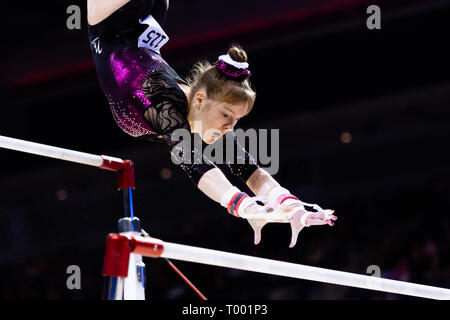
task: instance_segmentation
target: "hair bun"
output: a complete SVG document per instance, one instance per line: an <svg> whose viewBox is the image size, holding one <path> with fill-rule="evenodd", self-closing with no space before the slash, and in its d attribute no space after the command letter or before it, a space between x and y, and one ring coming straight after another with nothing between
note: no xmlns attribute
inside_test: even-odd
<svg viewBox="0 0 450 320"><path fill-rule="evenodd" d="M232 45L228 51L228 54L234 61L239 62L247 62L248 58L246 53L239 45L235 44L233 45Z"/></svg>

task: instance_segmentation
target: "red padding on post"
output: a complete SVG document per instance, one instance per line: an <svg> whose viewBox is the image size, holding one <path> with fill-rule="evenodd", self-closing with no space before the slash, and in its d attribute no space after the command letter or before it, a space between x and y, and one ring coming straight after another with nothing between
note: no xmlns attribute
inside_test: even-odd
<svg viewBox="0 0 450 320"><path fill-rule="evenodd" d="M154 238L150 238L137 236L131 236L131 243L132 253L148 257L157 258L162 255L164 249L164 245L162 240Z"/></svg>
<svg viewBox="0 0 450 320"><path fill-rule="evenodd" d="M100 168L108 170L117 172L118 189L135 188L135 176L134 163L129 160L122 160L120 161L116 158L112 158L107 156L101 155L103 162Z"/></svg>
<svg viewBox="0 0 450 320"><path fill-rule="evenodd" d="M131 251L131 247L129 238L125 236L117 234L110 234L107 236L106 243L105 254L104 258L103 273L104 276L121 277L127 277L128 271L129 258Z"/></svg>
<svg viewBox="0 0 450 320"><path fill-rule="evenodd" d="M135 171L134 164L133 162L128 160L124 160L123 165L123 170L119 171L117 176L118 180L118 188L120 189L131 188L135 189Z"/></svg>
<svg viewBox="0 0 450 320"><path fill-rule="evenodd" d="M117 172L121 171L124 167L124 162L126 161L119 161L115 158L114 158L107 156L102 155L100 156L103 160L103 162L100 168Z"/></svg>

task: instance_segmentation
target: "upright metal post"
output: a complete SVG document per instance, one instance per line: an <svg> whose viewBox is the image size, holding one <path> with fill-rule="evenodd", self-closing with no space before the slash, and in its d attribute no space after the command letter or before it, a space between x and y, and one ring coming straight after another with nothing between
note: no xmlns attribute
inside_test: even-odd
<svg viewBox="0 0 450 320"><path fill-rule="evenodd" d="M104 269L103 274L108 277L106 280L103 298L110 300L122 299L129 300L145 300L145 265L142 261L142 256L138 254L134 254L129 251L122 250L120 256L115 258L117 261L113 261L114 253L107 248L105 255ZM134 163L125 159L122 169L118 173L118 190L121 191L124 217L118 221L119 234L129 236L140 236L142 231L140 220L134 216L133 199L133 189L135 188ZM120 271L123 273L120 275L117 269L113 267L117 264L121 265ZM117 251L123 248L116 248Z"/></svg>
<svg viewBox="0 0 450 320"><path fill-rule="evenodd" d="M145 300L145 265L142 260L142 256L138 254L130 253L128 267L128 274L124 281L123 294L123 300ZM141 236L141 222L137 217L129 218L131 217L126 217L119 220L119 233L128 237L135 236Z"/></svg>
<svg viewBox="0 0 450 320"><path fill-rule="evenodd" d="M121 189L122 197L122 201L124 217L131 217L131 219L134 215L134 214L131 209L132 207L132 192L131 188Z"/></svg>

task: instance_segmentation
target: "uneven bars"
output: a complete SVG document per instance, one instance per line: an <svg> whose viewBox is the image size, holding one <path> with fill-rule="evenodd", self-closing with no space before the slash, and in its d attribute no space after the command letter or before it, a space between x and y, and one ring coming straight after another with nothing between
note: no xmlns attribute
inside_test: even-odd
<svg viewBox="0 0 450 320"><path fill-rule="evenodd" d="M133 236L129 238L125 237L129 243L131 252L143 255L149 257L163 257L178 260L218 266L282 276L353 287L432 299L445 300L450 300L450 289L429 286L395 280L315 267L256 257L213 250L166 242L154 238L138 237ZM118 240L123 236L110 235L107 240Z"/></svg>

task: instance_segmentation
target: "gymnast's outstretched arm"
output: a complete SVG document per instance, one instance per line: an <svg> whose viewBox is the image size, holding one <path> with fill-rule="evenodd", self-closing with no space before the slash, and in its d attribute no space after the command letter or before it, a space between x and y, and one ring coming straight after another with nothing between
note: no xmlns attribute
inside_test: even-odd
<svg viewBox="0 0 450 320"><path fill-rule="evenodd" d="M296 199L285 189L266 171L262 168L259 167L256 161L245 149L239 142L237 136L234 135L234 145L238 148L241 159L238 162L235 158L233 163L229 162L228 164L233 174L241 178L242 181L246 183L250 190L257 196L273 198L273 202L282 202L293 207L301 206L300 201L292 201ZM284 193L286 197L279 197ZM285 198L289 196L289 199Z"/></svg>
<svg viewBox="0 0 450 320"><path fill-rule="evenodd" d="M248 179L246 183L250 189L255 195L260 196L266 195L264 191L268 191L269 189L277 187L282 187L268 172L261 168L257 168L253 173Z"/></svg>
<svg viewBox="0 0 450 320"><path fill-rule="evenodd" d="M166 77L163 73L155 72L144 84L144 90L153 105L147 109L144 115L148 123L161 135L168 146L172 155L176 160L180 160L180 155L189 161L177 161L181 167L188 175L197 187L206 195L226 208L229 213L235 216L247 219L255 233L255 244L259 243L263 226L269 222L284 222L290 223L292 231L290 247L294 246L297 240L297 236L304 226L313 225L321 225L329 223L331 209L323 212L308 212L301 207L294 210L291 206L287 206L285 212L284 207L276 212L271 213L266 210L267 206L258 204L256 200L232 185L218 167L203 154L201 148L197 149L195 143L190 143L196 140L186 117L186 96L183 91L177 89L176 80ZM285 189L281 187L271 176L255 164L242 165L235 162L229 164L232 172L244 179L256 195L267 195L273 198L281 204L285 205L291 202L300 202ZM177 138L181 133L191 139ZM245 158L250 159L250 155L244 153Z"/></svg>

